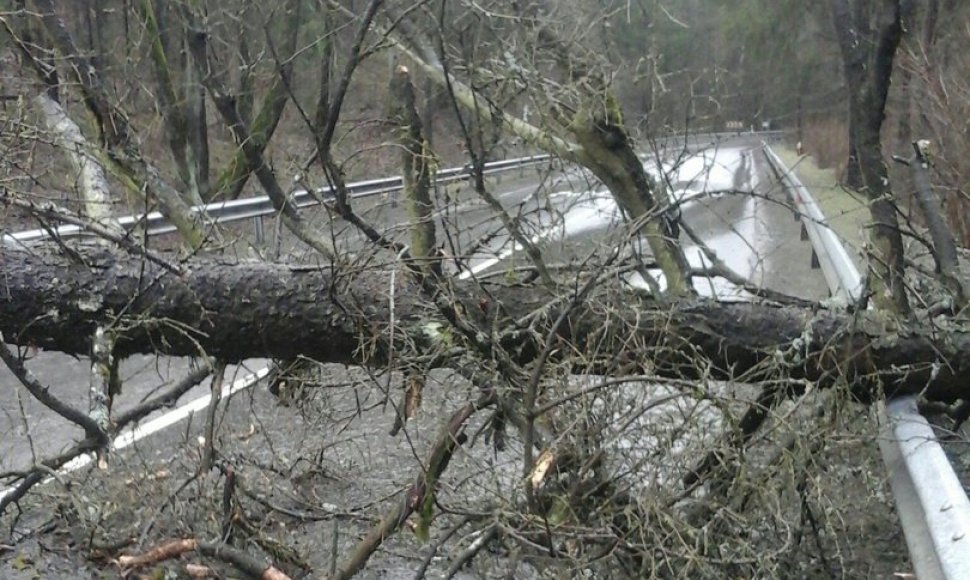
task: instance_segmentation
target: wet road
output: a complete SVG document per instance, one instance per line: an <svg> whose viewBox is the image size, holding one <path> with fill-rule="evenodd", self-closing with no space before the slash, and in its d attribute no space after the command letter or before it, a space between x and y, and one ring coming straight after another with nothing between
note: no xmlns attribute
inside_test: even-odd
<svg viewBox="0 0 970 580"><path fill-rule="evenodd" d="M735 272L769 288L811 299L824 298L827 290L820 274L809 269L811 246L799 238L800 227L784 204L784 198L774 181L759 149L760 139L742 137L717 143L693 142L687 147L676 147L678 155L666 155L662 164L647 161L646 166L660 178L668 179L681 203L682 217ZM491 185L498 200L531 240L541 248L547 264L574 263L598 252L602 255L628 237L613 200L581 171L532 168L504 175ZM518 265L525 265L520 247L505 234L494 213L466 184L439 189L436 196L447 210L439 211L439 240L451 254L466 257L462 278L502 273ZM7 394L0 404L0 471L24 468L36 460L65 449L82 434L36 403L4 368L0 370L0 383ZM121 371L126 385L116 407L123 411L168 387L188 372L190 360L141 356L126 360ZM80 408L87 408L89 361L51 353L37 353L29 362L30 370L59 397ZM243 257L255 253L298 260L312 260L312 253L283 233L276 239L274 220L265 220L266 241L258 246L251 243L252 229L249 223L234 226L241 239L231 250ZM392 196L372 196L355 201L356 210L389 237L406 242L404 207ZM331 234L343 249L361 253L369 243L349 225L333 224ZM726 295L740 292L722 279L695 281L699 292ZM227 378L239 378L266 365L257 359L227 371ZM684 238L687 257L697 268L706 265L699 249ZM323 208L306 212L307 220L320 224L329 221ZM384 267L394 259L385 252L374 254L370 267ZM205 383L186 396L184 401L197 400L209 392ZM738 190L756 192L755 196L737 194ZM440 234L446 227L452 234L447 239ZM150 448L153 437L141 444Z"/></svg>

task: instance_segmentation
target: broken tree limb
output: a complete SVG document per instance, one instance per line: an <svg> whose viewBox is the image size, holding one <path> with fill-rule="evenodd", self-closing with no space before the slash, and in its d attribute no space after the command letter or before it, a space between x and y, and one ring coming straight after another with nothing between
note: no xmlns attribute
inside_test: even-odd
<svg viewBox="0 0 970 580"><path fill-rule="evenodd" d="M123 555L118 558L118 565L124 570L128 571L140 568L175 558L187 553L197 551L207 556L223 560L252 577L264 580L289 580L288 576L272 565L263 563L249 554L225 545L202 542L192 538L173 540L155 547L147 552L137 555Z"/></svg>
<svg viewBox="0 0 970 580"><path fill-rule="evenodd" d="M402 191L409 221L410 239L410 252L416 270L429 276L436 268L434 205L431 198L430 187L433 159L421 132L422 124L415 105L415 94L408 69L400 64L392 76L389 87L388 111L388 123L394 127L401 156L403 191Z"/></svg>
<svg viewBox="0 0 970 580"><path fill-rule="evenodd" d="M88 353L96 326L107 323L116 333L116 356L140 352L193 356L203 352L228 362L257 357L292 358L302 354L319 361L381 366L386 363L389 314L386 272L350 273L327 266L313 268L256 262L230 263L199 258L179 276L148 263L99 248L77 248L85 264L43 245L28 250L8 248L0 256L5 274L0 299L0 332L12 343L78 354ZM603 288L570 314L559 335L569 351L588 354L583 371L614 372L620 357L659 376L756 380L781 368L791 377L813 381L824 387L846 381L859 395L868 398L877 393L922 393L926 398L951 401L968 395L965 377L970 375L970 327L958 321L887 323L880 312L855 312L693 299L666 305L620 292L610 297ZM457 316L514 329L513 323L547 307L550 300L546 291L528 287L489 287L489 292L501 305L504 318L485 322L488 315L475 306L482 292L472 283L456 283L453 301ZM428 323L443 322L438 308L414 288L399 292L395 299L396 336L428 347L435 339ZM534 331L513 331L504 336L503 345L519 364L528 364L540 353ZM531 317L538 330L550 327L554 320Z"/></svg>
<svg viewBox="0 0 970 580"><path fill-rule="evenodd" d="M90 357L92 365L91 369L89 402L89 416L98 425L100 433L108 433L111 429L111 413L114 396L120 392L120 383L118 375L118 360L114 355L114 339L112 334L100 326L95 330ZM108 437L104 437L104 445L96 451L98 468L107 469Z"/></svg>
<svg viewBox="0 0 970 580"><path fill-rule="evenodd" d="M968 297L965 288L959 278L959 263L955 240L943 214L939 197L933 190L929 172L930 164L927 151L928 143L914 141L915 158L910 166L915 187L915 197L924 217L932 239L934 249L933 256L936 263L936 272L941 281L950 293L955 303L955 310L961 310L968 304Z"/></svg>

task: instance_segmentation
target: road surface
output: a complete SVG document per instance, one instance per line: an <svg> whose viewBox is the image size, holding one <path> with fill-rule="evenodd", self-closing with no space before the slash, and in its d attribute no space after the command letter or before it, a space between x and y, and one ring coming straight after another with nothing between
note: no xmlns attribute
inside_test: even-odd
<svg viewBox="0 0 970 580"><path fill-rule="evenodd" d="M758 148L761 141L751 137L741 137L717 143L693 142L667 153L660 165L647 159L646 166L660 178L668 179L682 203L682 217L735 272L772 289L810 299L820 299L827 293L820 273L809 269L811 247L799 238L800 231ZM542 248L547 264L574 263L628 238L616 207L607 193L580 170L553 171L528 169L503 176L493 190L507 212L518 220L524 233ZM439 225L447 225L453 236L439 239L452 254L466 257L460 277L500 274L525 263L521 250L502 229L493 211L466 186L452 185L436 193L453 201L447 211L438 212ZM82 434L39 405L4 368L0 370L0 382L7 394L0 402L0 471L23 469L39 459L65 449ZM123 362L124 391L115 406L118 411L130 408L182 378L189 370L190 360L165 357L135 356ZM89 361L54 353L33 353L27 366L60 398L80 408L87 408ZM405 211L392 194L356 200L356 210L390 237L406 242ZM287 259L314 259L311 253L284 232L276 242L273 219L265 221L266 243L257 247L251 240L251 223L234 226L241 239L232 249L242 257L255 253L274 255L278 247ZM334 224L332 234L342 247L358 252L367 247L367 241L345 224ZM738 291L722 279L696 281L699 292L729 294ZM228 370L226 378L239 379L265 366L266 361L254 360ZM698 248L684 238L688 258L697 268L707 265ZM325 224L329 222L323 209L307 210L307 220ZM182 399L187 402L207 395L209 386L205 382ZM385 252L376 255L371 267L383 267L395 260ZM150 449L153 439L148 437L139 445ZM185 430L175 421L169 430ZM737 191L753 191L756 196L740 195ZM630 284L644 284L633 275ZM187 410L179 415L180 420L191 415Z"/></svg>

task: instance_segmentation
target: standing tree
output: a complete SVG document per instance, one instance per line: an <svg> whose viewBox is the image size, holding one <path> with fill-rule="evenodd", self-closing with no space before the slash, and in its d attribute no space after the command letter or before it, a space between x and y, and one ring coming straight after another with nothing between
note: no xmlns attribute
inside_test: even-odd
<svg viewBox="0 0 970 580"><path fill-rule="evenodd" d="M895 312L901 316L909 316L910 308L904 273L904 250L894 197L883 155L881 133L886 116L886 105L893 73L895 56L903 34L902 5L906 0L831 0L832 17L842 54L844 74L849 95L849 158L845 181L846 186L864 193L868 199L873 222L870 231L871 250L869 258L868 287L876 306Z"/></svg>

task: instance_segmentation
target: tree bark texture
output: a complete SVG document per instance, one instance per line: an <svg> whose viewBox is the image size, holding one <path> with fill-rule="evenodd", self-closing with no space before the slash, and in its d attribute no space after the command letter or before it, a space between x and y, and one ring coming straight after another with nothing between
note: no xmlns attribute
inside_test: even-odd
<svg viewBox="0 0 970 580"><path fill-rule="evenodd" d="M873 223L870 230L873 257L869 261L868 283L876 306L906 316L910 311L904 278L904 250L887 168L882 155L881 136L895 55L903 33L899 0L830 0L834 26L842 54L844 74L849 93L849 154L846 185L867 195Z"/></svg>
<svg viewBox="0 0 970 580"><path fill-rule="evenodd" d="M302 354L320 361L380 366L387 363L390 311L388 272L346 272L327 266L309 268L257 262L232 263L202 258L192 261L180 275L145 262L100 248L81 248L71 258L44 246L28 250L6 248L0 255L4 271L0 296L0 331L8 342L79 354L89 353L91 338L99 324L116 335L116 356L138 352L193 356L204 352L226 362L256 357L291 358ZM632 368L665 377L727 379L753 381L787 376L828 386L846 381L860 397L868 398L877 393L922 393L933 399L953 401L970 395L970 329L964 325L886 324L879 312L850 313L755 304L725 304L707 300L689 300L670 307L622 293L611 296L602 288L572 312L559 331L563 352L571 353L576 371L609 373ZM488 310L476 307L486 291L468 282L447 299L457 316L484 327L511 329L499 338L517 362L528 365L542 349L538 339L553 323L562 305L549 307L548 292L530 287L488 287L494 303ZM447 327L437 306L428 302L416 288L397 288L395 296L396 351L434 346L435 335L427 330L431 321ZM533 329L516 328L514 321L541 311Z"/></svg>

